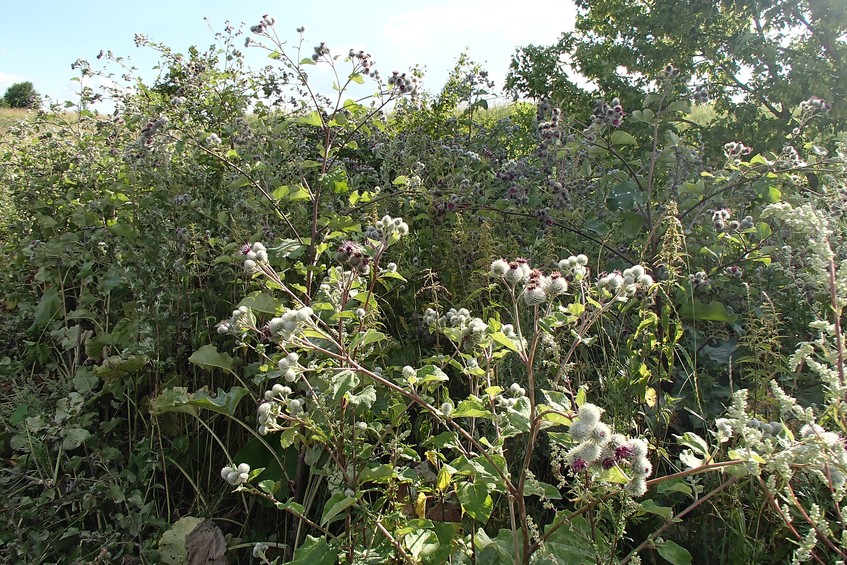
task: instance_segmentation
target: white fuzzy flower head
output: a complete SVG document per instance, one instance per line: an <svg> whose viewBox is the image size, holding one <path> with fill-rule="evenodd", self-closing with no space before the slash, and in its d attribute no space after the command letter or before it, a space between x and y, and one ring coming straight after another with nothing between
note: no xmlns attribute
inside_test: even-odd
<svg viewBox="0 0 847 565"><path fill-rule="evenodd" d="M502 259L498 259L493 261L490 267L489 275L496 277L504 277L509 270L509 263Z"/></svg>
<svg viewBox="0 0 847 565"><path fill-rule="evenodd" d="M646 479L635 477L630 482L625 485L624 490L629 494L634 497L639 497L644 495L647 491Z"/></svg>
<svg viewBox="0 0 847 565"><path fill-rule="evenodd" d="M569 450L566 455L566 460L571 464L577 460L582 460L590 464L598 459L602 451L601 447L591 442L584 442Z"/></svg>
<svg viewBox="0 0 847 565"><path fill-rule="evenodd" d="M527 274L518 262L513 262L509 264L509 268L504 275L506 282L512 285L515 285L523 281Z"/></svg>
<svg viewBox="0 0 847 565"><path fill-rule="evenodd" d="M551 296L557 296L566 293L568 288L567 280L557 271L544 279L544 285L543 287L546 293Z"/></svg>
<svg viewBox="0 0 847 565"><path fill-rule="evenodd" d="M601 412L600 408L593 404L589 403L585 403L579 408L578 415L579 421L593 427L600 421Z"/></svg>
<svg viewBox="0 0 847 565"><path fill-rule="evenodd" d="M531 286L526 288L523 295L524 302L528 306L536 306L544 303L547 299L547 295L543 288L539 286Z"/></svg>
<svg viewBox="0 0 847 565"><path fill-rule="evenodd" d="M608 425L601 422L599 422L594 425L590 435L590 441L600 446L603 446L609 442L612 434L611 430Z"/></svg>
<svg viewBox="0 0 847 565"><path fill-rule="evenodd" d="M569 431L571 436L575 441L580 442L587 440L590 436L593 428L594 427L578 419L571 426Z"/></svg>

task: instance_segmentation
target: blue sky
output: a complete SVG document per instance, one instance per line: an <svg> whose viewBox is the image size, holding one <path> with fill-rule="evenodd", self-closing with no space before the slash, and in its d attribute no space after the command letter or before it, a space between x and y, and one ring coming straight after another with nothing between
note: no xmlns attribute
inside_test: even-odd
<svg viewBox="0 0 847 565"><path fill-rule="evenodd" d="M333 0L316 1L240 0L236 2L184 0L137 0L133 2L80 0L14 1L6 0L0 25L0 94L14 82L31 81L39 92L57 100L73 99L77 84L69 81L75 74L70 65L79 57L95 63L100 49L111 50L118 56L127 56L148 81L156 77L154 52L147 48L136 48L133 38L139 32L182 53L192 44L204 49L214 42L214 32L223 29L225 22L255 24L265 12L275 16L280 37L296 38L295 28L306 25L306 46L325 41L336 52L345 53L352 47L370 52L384 76L394 70L405 70L416 64L426 67L424 89L437 92L460 53L467 48L472 59L483 64L498 83L505 77L512 52L520 45L553 43L562 32L573 28L574 8L569 0L439 0L415 2L405 0L349 2ZM247 50L256 66L267 64L267 59L257 50Z"/></svg>

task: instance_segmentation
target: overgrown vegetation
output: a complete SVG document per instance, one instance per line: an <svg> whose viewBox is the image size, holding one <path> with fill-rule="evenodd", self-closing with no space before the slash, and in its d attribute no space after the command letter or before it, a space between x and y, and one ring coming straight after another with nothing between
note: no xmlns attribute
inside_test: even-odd
<svg viewBox="0 0 847 565"><path fill-rule="evenodd" d="M831 100L799 79L754 75L746 98L713 98L722 76L690 62L702 55L676 48L630 75L578 67L601 88L586 94L526 48L511 85L533 101L491 110L492 86L483 68L462 57L443 90L434 97L421 90L415 70L380 75L377 59L365 52L333 53L298 30L293 40L266 15L247 34L228 28L210 51L179 54L140 35L136 41L161 53L161 78L131 94L82 92L78 114L37 115L11 129L1 143L0 182L10 197L3 216L0 437L4 562L144 563L223 562L291 563L688 563L841 562L847 552L844 341L841 320L847 299L844 210L846 141ZM758 21L762 45L800 16L837 51L844 49L840 19L818 32L820 4L775 3L767 10L729 2L713 16L736 30ZM594 60L596 46L618 33L601 22L627 22L616 3L591 3L568 41L578 43L577 62ZM783 83L797 89L779 121L764 116L731 138L727 128L768 105ZM307 78L315 65L327 66L338 80L332 94L317 92ZM242 68L242 49L265 49L274 65L257 72ZM98 117L85 108L104 95L117 101L115 114ZM639 42L660 24L650 21L629 26ZM753 51L737 63L756 67ZM98 72L78 60L83 74Z"/></svg>

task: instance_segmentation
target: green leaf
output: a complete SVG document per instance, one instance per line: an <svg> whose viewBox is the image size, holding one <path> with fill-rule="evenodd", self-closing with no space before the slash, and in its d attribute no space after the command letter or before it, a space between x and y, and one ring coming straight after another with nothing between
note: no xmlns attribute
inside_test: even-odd
<svg viewBox="0 0 847 565"><path fill-rule="evenodd" d="M148 359L145 355L132 355L126 358L119 356L111 356L104 359L102 363L94 368L94 374L99 378L105 380L116 380L136 372L142 368L147 363Z"/></svg>
<svg viewBox="0 0 847 565"><path fill-rule="evenodd" d="M680 453L679 458L682 463L688 468L696 468L702 466L704 462L704 458L698 456L690 449L685 449Z"/></svg>
<svg viewBox="0 0 847 565"><path fill-rule="evenodd" d="M675 435L680 444L691 448L695 452L705 457L709 455L709 447L706 441L698 435L692 432L686 432L681 436Z"/></svg>
<svg viewBox="0 0 847 565"><path fill-rule="evenodd" d="M277 315L283 306L283 301L261 291L254 291L240 301L237 307L245 306L254 311L272 315Z"/></svg>
<svg viewBox="0 0 847 565"><path fill-rule="evenodd" d="M482 480L478 480L471 483L463 483L458 486L457 494L463 510L465 512L474 519L482 523L487 523L493 509L493 500L490 494L490 488L488 483Z"/></svg>
<svg viewBox="0 0 847 565"><path fill-rule="evenodd" d="M316 538L307 535L306 539L294 553L293 560L289 562L289 565L334 565L337 563L338 553L328 543L324 537Z"/></svg>
<svg viewBox="0 0 847 565"><path fill-rule="evenodd" d="M46 327L58 313L61 307L61 302L58 291L55 287L51 287L43 294L35 310L35 314L31 329L38 329Z"/></svg>
<svg viewBox="0 0 847 565"><path fill-rule="evenodd" d="M346 509L354 505L357 500L355 497L349 497L342 493L337 493L330 498L324 507L324 511L320 523L321 527L329 523Z"/></svg>
<svg viewBox="0 0 847 565"><path fill-rule="evenodd" d="M596 534L592 536L592 528L584 517L578 516L559 528L549 536L542 549L535 553L530 560L531 565L595 565L598 561L591 538L596 537L596 547L605 547L606 543L601 532L597 529ZM564 513L559 513L553 523L559 523L563 519Z"/></svg>
<svg viewBox="0 0 847 565"><path fill-rule="evenodd" d="M606 198L606 206L611 210L629 211L633 209L637 203L641 203L643 199L643 193L634 181L628 180L620 183L612 188Z"/></svg>
<svg viewBox="0 0 847 565"><path fill-rule="evenodd" d="M370 409L376 401L376 390L373 385L368 385L357 394L348 393L347 396L350 405L357 408L362 407L366 409Z"/></svg>
<svg viewBox="0 0 847 565"><path fill-rule="evenodd" d="M406 533L403 540L412 556L416 559L420 559L422 556L429 555L436 551L439 547L439 541L436 533L431 530L423 528L416 528L410 532Z"/></svg>
<svg viewBox="0 0 847 565"><path fill-rule="evenodd" d="M330 384L332 388L332 399L337 402L346 394L360 383L360 379L353 371L345 370L333 375L330 379Z"/></svg>
<svg viewBox="0 0 847 565"><path fill-rule="evenodd" d="M612 145L636 145L637 143L636 138L627 132L620 130L616 130L611 134L610 140Z"/></svg>
<svg viewBox="0 0 847 565"><path fill-rule="evenodd" d="M193 394L188 392L185 387L175 387L165 390L150 402L150 411L153 416L169 412L182 412L196 415L199 409L205 409L230 416L234 416L239 401L250 392L242 387L234 387L227 392L220 388L214 397L204 390Z"/></svg>
<svg viewBox="0 0 847 565"><path fill-rule="evenodd" d="M86 429L76 427L78 428L62 428L61 435L63 439L62 444L62 448L65 450L72 450L81 446L92 434Z"/></svg>
<svg viewBox="0 0 847 565"><path fill-rule="evenodd" d="M657 492L660 494L664 494L668 492L677 492L691 496L693 494L693 490L690 485L683 481L685 479L675 479L662 482L657 486Z"/></svg>
<svg viewBox="0 0 847 565"><path fill-rule="evenodd" d="M386 338L385 334L373 329L369 329L362 333L357 334L351 343L351 349L355 349L385 340Z"/></svg>
<svg viewBox="0 0 847 565"><path fill-rule="evenodd" d="M651 499L645 499L640 504L641 508L646 512L658 515L662 517L666 520L670 520L673 515L673 511L671 507L659 506Z"/></svg>
<svg viewBox="0 0 847 565"><path fill-rule="evenodd" d="M182 565L187 562L188 555L187 538L204 520L193 516L186 516L177 521L173 526L160 537L158 544L159 562L168 565Z"/></svg>
<svg viewBox="0 0 847 565"><path fill-rule="evenodd" d="M557 487L551 484L539 481L528 481L525 487L524 494L527 496L537 496L546 498L550 500L558 500L562 499L561 493Z"/></svg>
<svg viewBox="0 0 847 565"><path fill-rule="evenodd" d="M657 546L657 550L660 556L669 562L673 565L690 565L692 562L692 557L689 551L670 540L666 540L663 544Z"/></svg>
<svg viewBox="0 0 847 565"><path fill-rule="evenodd" d="M322 119L320 115L317 111L313 111L308 114L298 117L295 121L300 124L318 127L322 127L324 125Z"/></svg>
<svg viewBox="0 0 847 565"><path fill-rule="evenodd" d="M486 405L481 401L475 397L460 401L458 405L451 414L452 418L472 417L475 418L494 419L494 415Z"/></svg>
<svg viewBox="0 0 847 565"><path fill-rule="evenodd" d="M717 301L711 301L708 305L695 298L693 300L687 301L681 305L678 312L680 317L704 321L710 321L730 323L734 323L737 319L737 315L728 310L723 304Z"/></svg>
<svg viewBox="0 0 847 565"><path fill-rule="evenodd" d="M513 340L509 338L501 331L491 333L491 337L493 341L504 346L508 349L514 352L519 352L520 350L517 344Z"/></svg>
<svg viewBox="0 0 847 565"><path fill-rule="evenodd" d="M372 483L383 483L388 482L397 476L397 473L393 465L385 464L363 470L358 476L358 480L359 484Z"/></svg>
<svg viewBox="0 0 847 565"><path fill-rule="evenodd" d="M208 344L203 346L189 357L189 362L206 369L220 368L226 371L232 372L233 358L227 353L218 351L215 345Z"/></svg>

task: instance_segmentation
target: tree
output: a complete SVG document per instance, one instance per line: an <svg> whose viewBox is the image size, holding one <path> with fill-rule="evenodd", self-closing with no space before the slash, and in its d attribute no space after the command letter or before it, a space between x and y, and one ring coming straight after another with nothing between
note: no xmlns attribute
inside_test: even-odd
<svg viewBox="0 0 847 565"><path fill-rule="evenodd" d="M585 99L596 95L619 96L625 108L635 108L667 65L672 65L694 84L706 84L720 122L712 125L724 130L725 139L756 139L778 150L790 125L793 110L814 95L832 105L827 124L836 125L847 117L847 40L847 13L841 0L644 0L633 3L616 0L575 0L579 10L574 32L564 33L555 45L542 47L532 45L519 49L513 58L507 86L517 94L551 98L566 111L578 103L584 112ZM586 88L580 76L596 85L596 89Z"/></svg>
<svg viewBox="0 0 847 565"><path fill-rule="evenodd" d="M7 89L3 98L10 108L23 108L36 109L40 107L42 103L41 95L34 89L33 83L28 81L14 84Z"/></svg>

